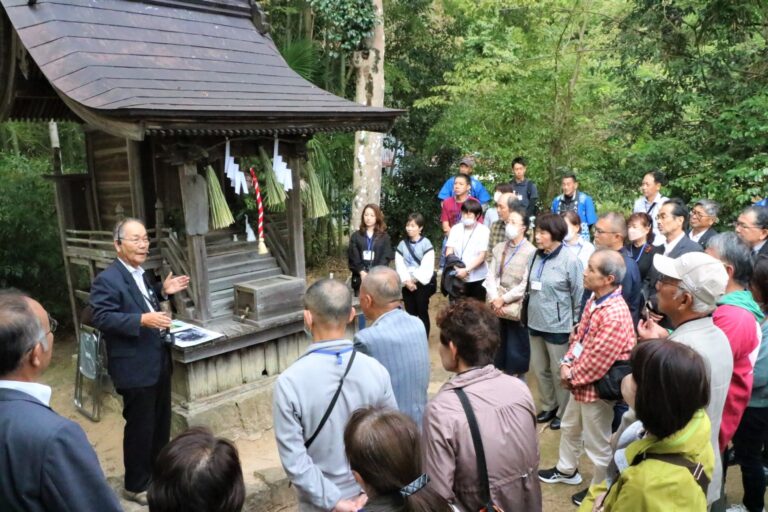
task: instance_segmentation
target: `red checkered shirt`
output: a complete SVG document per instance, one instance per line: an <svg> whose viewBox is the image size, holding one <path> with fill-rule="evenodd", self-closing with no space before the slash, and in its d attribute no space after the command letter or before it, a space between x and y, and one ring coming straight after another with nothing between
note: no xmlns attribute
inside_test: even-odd
<svg viewBox="0 0 768 512"><path fill-rule="evenodd" d="M636 343L636 338L632 318L627 305L621 294L621 286L612 295L600 304L595 304L594 293L587 302L575 333L571 335L570 346L564 358L573 360L571 367L571 383L574 387L572 391L574 398L581 402L593 402L600 399L593 383L603 377L617 360L628 360L632 349ZM578 342L582 342L583 350L579 357L575 357L574 350Z"/></svg>

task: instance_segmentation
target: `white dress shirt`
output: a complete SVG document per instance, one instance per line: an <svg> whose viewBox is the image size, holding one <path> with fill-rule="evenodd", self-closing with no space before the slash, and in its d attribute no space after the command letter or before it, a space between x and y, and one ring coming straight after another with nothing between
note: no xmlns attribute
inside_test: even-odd
<svg viewBox="0 0 768 512"><path fill-rule="evenodd" d="M147 290L146 283L142 275L146 272L140 267L134 267L128 264L124 261L119 258L118 259L126 268L130 272L142 295L147 306L149 311L156 311L149 299L149 291Z"/></svg>
<svg viewBox="0 0 768 512"><path fill-rule="evenodd" d="M686 236L684 232L683 231L680 235L670 242L665 241L663 245L664 245L665 250L663 254L668 256L669 254L683 238L685 236Z"/></svg>
<svg viewBox="0 0 768 512"><path fill-rule="evenodd" d="M36 399L48 407L50 407L50 401L52 390L49 386L33 382L27 382L11 380L0 380L0 388L16 390L29 395Z"/></svg>

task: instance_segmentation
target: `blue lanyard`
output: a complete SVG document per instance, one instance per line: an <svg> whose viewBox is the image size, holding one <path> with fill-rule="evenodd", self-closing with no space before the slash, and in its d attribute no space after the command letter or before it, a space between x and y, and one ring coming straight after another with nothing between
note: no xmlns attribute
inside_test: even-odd
<svg viewBox="0 0 768 512"><path fill-rule="evenodd" d="M647 242L643 244L643 245L639 252L638 256L635 258L635 262L638 263L642 256L642 255L648 245Z"/></svg>
<svg viewBox="0 0 768 512"><path fill-rule="evenodd" d="M505 257L507 250L509 246L505 247L504 253L502 255L502 264L499 270L499 279L501 279L504 268L508 265L517 253L519 251L520 247L524 245L527 241L523 239L520 244L518 244L513 252L508 259L507 258L505 262Z"/></svg>
<svg viewBox="0 0 768 512"><path fill-rule="evenodd" d="M580 342L583 342L587 337L591 327L591 319L594 312L591 310L588 321L587 326L581 338ZM608 296L604 298L601 302L602 303L607 301L614 297L619 296L620 292L616 290ZM595 302L592 303L595 304Z"/></svg>
<svg viewBox="0 0 768 512"><path fill-rule="evenodd" d="M352 351L354 347L348 347L343 349L338 350L334 349L317 349L310 352L306 355L313 354L319 354L335 356L337 365L342 365L342 359L341 355L348 352Z"/></svg>
<svg viewBox="0 0 768 512"><path fill-rule="evenodd" d="M373 242L375 237L375 233L373 237L368 237L367 233L366 232L366 236L367 248L368 252L370 252L373 246Z"/></svg>
<svg viewBox="0 0 768 512"><path fill-rule="evenodd" d="M546 262L552 254L552 253L549 254L543 257L537 271L537 279L540 280L543 273L543 270Z"/></svg>

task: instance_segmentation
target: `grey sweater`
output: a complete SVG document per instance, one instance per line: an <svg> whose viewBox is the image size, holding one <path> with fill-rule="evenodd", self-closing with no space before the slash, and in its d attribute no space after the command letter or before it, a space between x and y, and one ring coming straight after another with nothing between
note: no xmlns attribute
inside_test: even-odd
<svg viewBox="0 0 768 512"><path fill-rule="evenodd" d="M578 313L583 292L583 267L575 253L561 245L545 259L542 251L537 251L530 271L530 296L528 308L528 327L542 332L553 333L569 333L578 319ZM536 282L541 283L541 289L537 290Z"/></svg>
<svg viewBox="0 0 768 512"><path fill-rule="evenodd" d="M344 452L343 431L352 412L365 406L384 406L397 408L387 370L376 360L362 353L357 354L344 383L336 405L324 426L308 450L303 444L314 433L336 390L351 355L352 343L349 339L312 343L305 353L278 377L274 387L273 408L274 429L282 465L298 493L299 511L331 511L339 500L357 496L360 490L352 474Z"/></svg>

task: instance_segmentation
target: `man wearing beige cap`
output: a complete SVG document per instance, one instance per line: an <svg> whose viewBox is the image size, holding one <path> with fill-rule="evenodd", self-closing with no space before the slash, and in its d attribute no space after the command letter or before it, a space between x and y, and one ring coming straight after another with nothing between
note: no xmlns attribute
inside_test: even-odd
<svg viewBox="0 0 768 512"><path fill-rule="evenodd" d="M733 356L729 342L723 331L714 325L711 314L716 308L718 299L725 293L728 275L721 261L703 252L690 252L673 259L659 254L654 256L653 265L660 276L656 284L659 311L666 315L675 329L671 334L651 319L639 322L637 337L641 340L660 338L668 338L692 348L702 356L708 366L710 381L710 402L706 410L711 422L712 444L715 454L715 465L706 500L711 504L721 496L722 466L718 436L724 407L733 371Z"/></svg>

